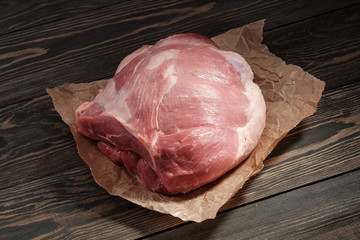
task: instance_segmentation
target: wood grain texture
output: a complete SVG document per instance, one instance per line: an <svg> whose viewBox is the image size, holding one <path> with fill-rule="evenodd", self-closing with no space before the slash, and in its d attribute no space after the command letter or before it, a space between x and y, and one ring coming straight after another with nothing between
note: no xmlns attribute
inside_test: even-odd
<svg viewBox="0 0 360 240"><path fill-rule="evenodd" d="M32 100L13 105L0 109L0 167L1 171L0 178L0 189L6 188L27 181L59 171L83 164L78 156L75 143L72 139L71 133L67 125L63 123L60 117L53 107L51 100L49 96L43 96Z"/></svg>
<svg viewBox="0 0 360 240"><path fill-rule="evenodd" d="M40 158L36 164L32 165L32 161L28 161L23 165L19 164L14 168L8 168L8 179L2 178L0 184L7 187L0 191L0 212L6 213L0 219L0 236L10 239L19 238L29 235L34 237L89 239L103 239L116 238L131 239L155 233L172 227L181 226L182 222L176 218L141 208L120 198L110 196L94 182L87 167L83 164L71 162L80 161L70 145L68 149L63 149L56 153L58 162L47 161L52 154L46 154ZM360 118L360 83L355 83L326 93L320 102L318 112L310 117L295 129L279 144L270 158L265 162L266 166L260 174L253 178L223 207L221 211L232 209L297 188L346 172L351 171L360 167L360 135L359 130ZM36 109L29 104L28 109ZM18 183L14 186L7 182ZM10 171L17 168L18 172ZM32 101L37 104L42 101ZM53 118L59 124L59 119ZM69 136L69 143L73 141ZM26 127L21 128L26 132ZM21 109L18 105L15 109ZM14 122L10 122L14 128ZM41 137L37 141L42 142Z"/></svg>
<svg viewBox="0 0 360 240"><path fill-rule="evenodd" d="M0 36L0 107L35 97L45 95L44 87L52 87L67 82L86 82L111 77L120 61L127 55L144 44L151 44L162 38L175 33L184 32L195 32L210 36L214 36L234 27L240 26L259 19L267 18L266 28L272 28L282 25L291 23L342 7L352 5L354 1L345 0L341 1L329 1L325 6L321 0L311 1L255 1L179 1L170 5L165 1L161 1L157 5L147 4L128 9L122 5L118 4L60 20L21 31ZM333 18L328 19L331 25ZM336 12L335 17L342 14ZM283 12L290 13L283 16ZM281 18L277 17L281 14ZM13 94L5 94L9 92Z"/></svg>
<svg viewBox="0 0 360 240"><path fill-rule="evenodd" d="M346 8L289 25L264 32L264 42L269 48L269 49L288 63L298 65L315 76L326 81L326 89L330 89L350 83L358 79L359 74L354 74L354 69L360 69L360 3L350 8Z"/></svg>
<svg viewBox="0 0 360 240"><path fill-rule="evenodd" d="M214 220L207 220L199 224L193 223L154 235L145 239L232 239L345 239L357 239L360 235L360 187L359 183L360 175L360 170L348 174L336 177L327 181L297 189L265 200L238 208L231 211L222 213Z"/></svg>
<svg viewBox="0 0 360 240"><path fill-rule="evenodd" d="M0 0L0 35L15 31L21 30L62 19L93 10L112 5L120 1L118 0L108 0L104 1L92 0L87 0L86 2L78 0L73 1L59 0L52 1L42 0L23 1L19 0Z"/></svg>
<svg viewBox="0 0 360 240"><path fill-rule="evenodd" d="M78 167L22 184L12 188L0 191L0 211L4 214L0 214L0 239L9 239L45 238L50 239L131 239L142 236L147 233L162 230L169 226L181 223L180 219L142 208L121 198L111 196L98 186L91 177L89 169Z"/></svg>

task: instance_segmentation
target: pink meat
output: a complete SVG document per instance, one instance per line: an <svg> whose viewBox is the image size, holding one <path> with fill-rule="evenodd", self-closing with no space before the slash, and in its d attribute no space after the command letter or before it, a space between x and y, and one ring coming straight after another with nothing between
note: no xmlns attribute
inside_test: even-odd
<svg viewBox="0 0 360 240"><path fill-rule="evenodd" d="M92 102L85 102L76 110L77 126L80 133L97 141L100 151L118 164L122 164L140 180L148 189L164 194L172 194L185 193L215 180L244 160L257 144L265 124L265 103L259 87L252 82L253 74L248 64L239 54L221 50L208 38L195 34L179 34L161 40L152 46L146 45L129 55L120 63L114 77Z"/></svg>

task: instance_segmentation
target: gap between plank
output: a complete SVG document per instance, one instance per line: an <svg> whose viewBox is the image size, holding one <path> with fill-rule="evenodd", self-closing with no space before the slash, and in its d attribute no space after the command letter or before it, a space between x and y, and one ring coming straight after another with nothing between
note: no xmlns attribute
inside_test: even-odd
<svg viewBox="0 0 360 240"><path fill-rule="evenodd" d="M2 33L1 32L0 37L5 36L9 34L17 33L18 32L23 31L37 27L44 25L53 23L59 21L76 16L77 14L80 15L99 10L105 8L113 6L120 4L121 3L113 3L115 4L106 5L99 7L74 13L65 17L60 17L57 19L51 20L41 23L36 24L26 27L8 31L9 32Z"/></svg>
<svg viewBox="0 0 360 240"><path fill-rule="evenodd" d="M232 211L235 209L241 208L249 205L258 203L258 202L262 201L279 196L284 194L304 188L332 179L348 174L352 173L353 172L360 171L360 168L356 168L333 176L327 177L323 179L317 180L313 182L309 183L287 190L274 194L243 204L240 205L235 207L224 210L218 213L217 215L221 215L228 212ZM190 221L191 222L185 222L175 226L144 236L135 239L140 240L153 237L159 234L174 230L174 229L195 223Z"/></svg>
<svg viewBox="0 0 360 240"><path fill-rule="evenodd" d="M271 32L269 31L280 29L287 26L294 24L300 23L300 22L308 20L314 18L320 17L337 11L346 9L347 8L355 7L355 6L359 5L359 3L355 3L347 6L341 7L340 8L331 10L320 14L309 17L289 23L288 23L274 27L267 29L263 30L264 34L266 32ZM266 22L265 20L265 24L266 26Z"/></svg>

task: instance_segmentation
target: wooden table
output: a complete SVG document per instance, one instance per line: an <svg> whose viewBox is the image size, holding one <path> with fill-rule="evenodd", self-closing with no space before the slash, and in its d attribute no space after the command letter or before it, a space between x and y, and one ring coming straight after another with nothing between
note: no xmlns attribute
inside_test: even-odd
<svg viewBox="0 0 360 240"><path fill-rule="evenodd" d="M262 1L121 1L116 0L100 1L47 1L35 0L31 1L2 1L0 5L0 209L0 239L254 239L360 239L360 9L360 2L354 0L304 1L300 0ZM119 197L111 196L95 183L88 168L77 154L76 146L69 129L54 109L50 98L44 90L67 82L88 82L111 77L120 61L128 54L144 44L151 44L168 35L183 32L196 32L210 37L265 17L264 42L272 52L286 61L301 67L326 83L325 91L316 113L303 121L284 138L266 160L264 170L252 179L223 207L214 220L207 220L201 223L184 222L174 217L142 208Z"/></svg>

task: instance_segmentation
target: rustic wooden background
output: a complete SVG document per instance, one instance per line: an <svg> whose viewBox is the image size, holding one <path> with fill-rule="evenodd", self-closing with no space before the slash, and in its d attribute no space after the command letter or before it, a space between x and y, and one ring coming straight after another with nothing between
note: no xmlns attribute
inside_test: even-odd
<svg viewBox="0 0 360 240"><path fill-rule="evenodd" d="M10 1L0 0L0 239L248 239L360 239L360 20L360 1L351 0L307 1L302 0L216 1L159 0L141 1L98 0L79 1L52 0ZM176 218L145 209L120 198L111 196L94 182L88 168L79 157L69 129L55 111L45 88L52 87L68 82L88 82L111 77L122 58L144 44L151 44L168 35L183 32L195 32L211 37L233 28L265 18L264 42L272 52L286 61L301 67L326 83L326 88L316 113L302 122L282 140L265 162L265 169L253 179L222 208L216 219L199 223L183 222Z"/></svg>

